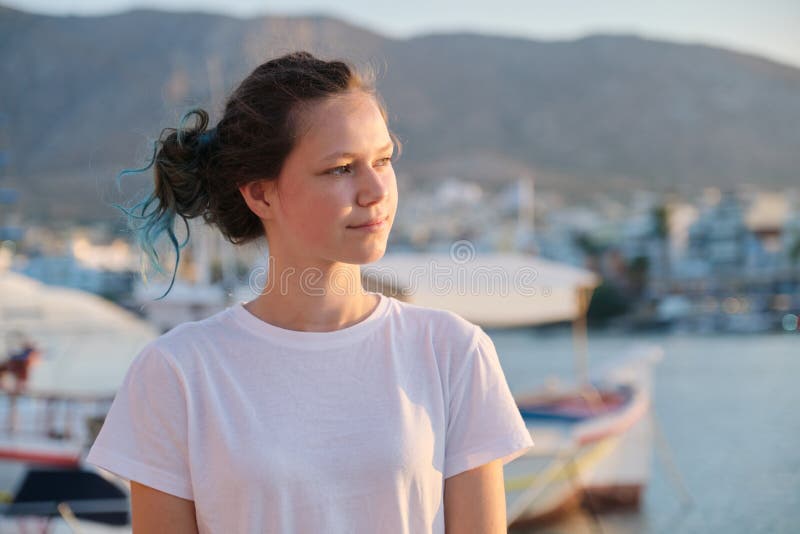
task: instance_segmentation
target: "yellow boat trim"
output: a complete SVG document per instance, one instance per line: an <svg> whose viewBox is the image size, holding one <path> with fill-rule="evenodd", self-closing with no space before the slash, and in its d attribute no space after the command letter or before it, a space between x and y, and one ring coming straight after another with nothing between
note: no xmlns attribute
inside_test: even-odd
<svg viewBox="0 0 800 534"><path fill-rule="evenodd" d="M505 491L508 492L524 490L530 486L538 479L543 479L547 481L553 480L553 481L569 478L585 471L610 454L618 444L620 439L618 436L614 438L609 438L600 442L589 450L575 458L573 464L573 468L569 469L557 462L553 462L542 472L513 478L505 481Z"/></svg>

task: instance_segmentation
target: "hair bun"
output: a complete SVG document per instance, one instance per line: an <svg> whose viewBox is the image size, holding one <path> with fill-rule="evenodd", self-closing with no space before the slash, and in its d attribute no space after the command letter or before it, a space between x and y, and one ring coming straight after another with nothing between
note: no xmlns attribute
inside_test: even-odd
<svg viewBox="0 0 800 534"><path fill-rule="evenodd" d="M168 128L163 130L160 140L161 147L155 158L156 176L156 188L161 190L164 198L173 201L166 204L173 207L176 213L188 219L205 215L209 202L208 180L209 168L209 149L216 141L216 129L207 130L209 119L208 113L197 107L184 114L177 128ZM186 123L195 115L198 119L193 126L187 128Z"/></svg>

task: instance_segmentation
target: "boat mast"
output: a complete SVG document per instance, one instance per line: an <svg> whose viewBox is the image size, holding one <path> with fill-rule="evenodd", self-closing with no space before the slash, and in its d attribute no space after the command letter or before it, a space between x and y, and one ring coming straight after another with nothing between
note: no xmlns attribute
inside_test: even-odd
<svg viewBox="0 0 800 534"><path fill-rule="evenodd" d="M589 286L578 286L575 293L576 301L576 313L572 323L573 344L575 357L575 375L579 389L593 389L590 385L588 369L588 339L587 316L590 299L594 289Z"/></svg>

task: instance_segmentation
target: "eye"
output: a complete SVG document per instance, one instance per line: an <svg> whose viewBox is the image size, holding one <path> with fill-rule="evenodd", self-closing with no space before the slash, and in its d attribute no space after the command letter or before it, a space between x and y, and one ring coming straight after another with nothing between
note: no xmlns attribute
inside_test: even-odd
<svg viewBox="0 0 800 534"><path fill-rule="evenodd" d="M391 163L392 159L391 157L386 157L381 159L380 159L377 161L381 164L378 166L385 166Z"/></svg>
<svg viewBox="0 0 800 534"><path fill-rule="evenodd" d="M331 169L327 172L330 174L337 175L341 175L346 172L350 172L352 171L350 163L345 165L339 166Z"/></svg>

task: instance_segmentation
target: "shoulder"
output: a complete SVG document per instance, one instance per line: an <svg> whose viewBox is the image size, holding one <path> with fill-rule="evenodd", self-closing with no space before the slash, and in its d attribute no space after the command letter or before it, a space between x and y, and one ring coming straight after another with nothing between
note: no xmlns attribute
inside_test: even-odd
<svg viewBox="0 0 800 534"><path fill-rule="evenodd" d="M438 348L447 352L465 353L473 349L482 337L486 335L480 327L457 314L451 311L407 302L392 298L398 316L405 322L420 333L427 333Z"/></svg>
<svg viewBox="0 0 800 534"><path fill-rule="evenodd" d="M154 353L167 360L174 366L180 367L198 355L206 352L213 347L224 343L223 339L226 335L236 337L231 322L227 320L231 308L226 309L204 319L182 323L174 327L148 343L143 349L142 353Z"/></svg>

